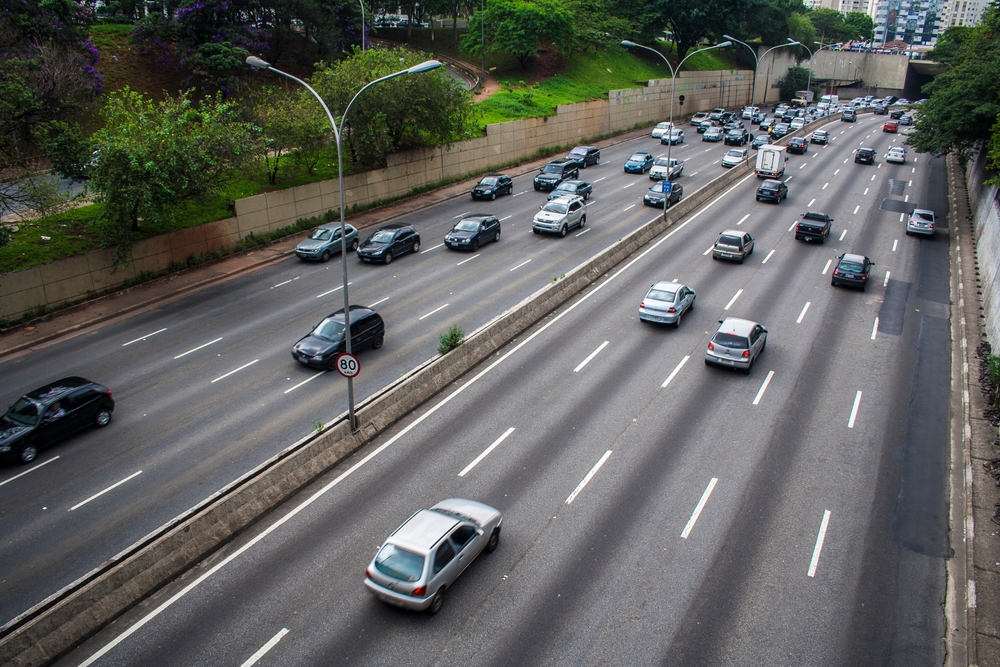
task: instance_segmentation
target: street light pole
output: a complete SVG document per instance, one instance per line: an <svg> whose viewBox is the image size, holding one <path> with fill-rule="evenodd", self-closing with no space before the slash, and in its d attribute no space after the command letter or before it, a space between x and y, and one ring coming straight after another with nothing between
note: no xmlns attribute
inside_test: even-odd
<svg viewBox="0 0 1000 667"><path fill-rule="evenodd" d="M361 6L362 16L362 51L365 52L365 34L366 30L365 15L365 11L364 0L359 0Z"/></svg>
<svg viewBox="0 0 1000 667"><path fill-rule="evenodd" d="M347 115L355 100L366 90L376 84L403 75L420 73L441 67L442 63L436 60L429 60L409 68L376 79L363 86L353 97L343 113L339 127L326 104L319 94L306 82L285 72L278 70L262 59L250 55L246 60L249 66L270 71L288 78L303 86L317 99L327 116L334 133L338 158L339 201L342 266L342 286L344 301L345 339L345 349L349 355L352 351L350 324L350 308L348 292L347 253L345 222L345 195L342 156L342 134ZM349 420L352 432L356 431L358 427L355 417L355 405L352 378L347 378L348 384Z"/></svg>
<svg viewBox="0 0 1000 667"><path fill-rule="evenodd" d="M481 69L483 73L483 82L484 90L486 85L485 80L486 75L485 66L485 0L481 0Z"/></svg>
<svg viewBox="0 0 1000 667"><path fill-rule="evenodd" d="M813 62L813 54L812 50L808 48L804 43L799 45L806 49L810 53L810 57L809 61L810 65L808 69L807 88L808 91L811 91L811 70Z"/></svg>
<svg viewBox="0 0 1000 667"><path fill-rule="evenodd" d="M817 55L821 51L828 48L832 50L833 49L842 45L842 42L826 44L824 44L820 41L814 41L814 44L820 46L820 48L816 50Z"/></svg>
<svg viewBox="0 0 1000 667"><path fill-rule="evenodd" d="M771 48L766 51L760 56L760 60L757 62L759 67L759 61L764 59L765 56L776 49L785 47L801 45L802 44L790 38L787 38L787 43L778 45ZM765 88L764 99L762 100L762 104L766 104L767 90ZM756 76L756 72L755 70L754 85L755 87Z"/></svg>
<svg viewBox="0 0 1000 667"><path fill-rule="evenodd" d="M759 66L759 58L758 58L755 50L748 44L730 35L724 33L723 37L728 40L735 42L744 46L750 51L755 61L755 66L754 70L751 94L750 102L750 106L754 106L755 84L756 86L757 69Z"/></svg>

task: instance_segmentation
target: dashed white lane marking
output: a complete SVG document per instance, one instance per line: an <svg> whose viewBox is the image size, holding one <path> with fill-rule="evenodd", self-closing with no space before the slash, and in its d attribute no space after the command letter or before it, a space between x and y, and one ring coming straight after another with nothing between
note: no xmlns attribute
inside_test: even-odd
<svg viewBox="0 0 1000 667"><path fill-rule="evenodd" d="M879 317L875 317L873 326L870 338L875 341L877 334L879 321Z"/></svg>
<svg viewBox="0 0 1000 667"><path fill-rule="evenodd" d="M905 214L904 213L900 213L899 221L901 222L904 220L905 216Z"/></svg>
<svg viewBox="0 0 1000 667"><path fill-rule="evenodd" d="M509 215L499 219L500 222L502 222L512 217L512 215Z"/></svg>
<svg viewBox="0 0 1000 667"><path fill-rule="evenodd" d="M712 252L714 249L714 245L710 247L703 253L703 256L705 256Z"/></svg>
<svg viewBox="0 0 1000 667"><path fill-rule="evenodd" d="M515 197L520 196L526 193L528 191L523 191L521 192L515 193L511 196Z"/></svg>
<svg viewBox="0 0 1000 667"><path fill-rule="evenodd" d="M592 182L595 183L605 180L607 177L607 176L603 176L605 177L602 177Z"/></svg>
<svg viewBox="0 0 1000 667"><path fill-rule="evenodd" d="M682 539L687 539L695 525L709 498L719 479L713 477L708 484L690 518L681 534Z"/></svg>
<svg viewBox="0 0 1000 667"><path fill-rule="evenodd" d="M255 664L281 640L289 631L287 628L283 628L252 655L240 666L243 667L251 667Z"/></svg>
<svg viewBox="0 0 1000 667"><path fill-rule="evenodd" d="M912 182L914 181L910 180L908 182L908 187L912 187Z"/></svg>
<svg viewBox="0 0 1000 667"><path fill-rule="evenodd" d="M130 480L142 474L142 469L136 472L110 486L72 507L67 511L72 511L86 504L107 493Z"/></svg>
<svg viewBox="0 0 1000 667"><path fill-rule="evenodd" d="M873 174L870 180L873 181L875 180L876 176L877 175Z"/></svg>
<svg viewBox="0 0 1000 667"><path fill-rule="evenodd" d="M865 188L863 195L867 195L869 191L869 188Z"/></svg>
<svg viewBox="0 0 1000 667"><path fill-rule="evenodd" d="M744 289L740 288L728 303L725 307L724 310L728 311L738 298L743 292Z"/></svg>
<svg viewBox="0 0 1000 667"><path fill-rule="evenodd" d="M818 533L808 572L808 577L814 577L817 569L820 556L824 542L831 514L830 510L825 510Z"/></svg>
<svg viewBox="0 0 1000 667"><path fill-rule="evenodd" d="M287 394L308 383L324 374L328 371L319 371L319 372L300 382L288 389L282 393Z"/></svg>
<svg viewBox="0 0 1000 667"><path fill-rule="evenodd" d="M846 235L847 230L845 228L842 232L842 233L839 238L839 241L843 241Z"/></svg>
<svg viewBox="0 0 1000 667"><path fill-rule="evenodd" d="M178 355L173 358L175 360L179 359L187 355L200 350L206 347L222 340L222 337L219 337L209 342Z"/></svg>
<svg viewBox="0 0 1000 667"><path fill-rule="evenodd" d="M774 371L769 371L753 400L752 405L758 405L768 386L770 382L774 375Z"/></svg>
<svg viewBox="0 0 1000 667"><path fill-rule="evenodd" d="M833 175L837 175L839 173L840 169L838 167L837 171L836 169Z"/></svg>
<svg viewBox="0 0 1000 667"><path fill-rule="evenodd" d="M848 428L852 428L854 427L862 395L862 391L858 390L854 401L848 423Z"/></svg>
<svg viewBox="0 0 1000 667"><path fill-rule="evenodd" d="M904 203L908 202L908 194L904 196Z"/></svg>
<svg viewBox="0 0 1000 667"><path fill-rule="evenodd" d="M792 180L793 176L789 176L788 178L784 179L784 183L788 184L787 183L791 180Z"/></svg>
<svg viewBox="0 0 1000 667"><path fill-rule="evenodd" d="M735 224L740 225L746 220L747 220L750 214L746 214Z"/></svg>
<svg viewBox="0 0 1000 667"><path fill-rule="evenodd" d="M883 283L883 287L886 287L890 277L890 272L886 271Z"/></svg>
<svg viewBox="0 0 1000 667"><path fill-rule="evenodd" d="M765 257L762 261L762 264L766 264L767 262L775 252L775 249L772 249Z"/></svg>
<svg viewBox="0 0 1000 667"><path fill-rule="evenodd" d="M853 212L854 216L855 215L857 214L860 208L860 205L857 205Z"/></svg>
<svg viewBox="0 0 1000 667"><path fill-rule="evenodd" d="M637 205L633 204L623 209L622 212L628 211L636 206Z"/></svg>
<svg viewBox="0 0 1000 667"><path fill-rule="evenodd" d="M317 298L321 298L337 291L343 289L343 284L332 289L320 294L315 297ZM348 282L348 287L354 283L352 282ZM439 246L434 247L440 247L444 244L439 244ZM428 252L427 250L423 252Z"/></svg>
<svg viewBox="0 0 1000 667"><path fill-rule="evenodd" d="M512 433L515 431L515 427L510 427L488 447L481 453L457 475L462 478L469 472L488 455Z"/></svg>
<svg viewBox="0 0 1000 667"><path fill-rule="evenodd" d="M712 163L714 165L719 163L720 161L721 160L717 160Z"/></svg>
<svg viewBox="0 0 1000 667"><path fill-rule="evenodd" d="M622 189L626 189L635 185L635 181L624 186L623 187Z"/></svg>
<svg viewBox="0 0 1000 667"><path fill-rule="evenodd" d="M849 158L844 158L846 159L842 162L845 164L847 163Z"/></svg>
<svg viewBox="0 0 1000 667"><path fill-rule="evenodd" d="M800 170L806 166L806 163L803 163L799 168Z"/></svg>
<svg viewBox="0 0 1000 667"><path fill-rule="evenodd" d="M822 272L822 275L826 275L828 270L831 265L832 261L832 259L827 261Z"/></svg>
<svg viewBox="0 0 1000 667"><path fill-rule="evenodd" d="M136 342L144 341L148 338L163 332L167 330L167 328L163 328L161 329L145 335L139 338L133 340L123 344L122 343L122 347L130 345Z"/></svg>
<svg viewBox="0 0 1000 667"><path fill-rule="evenodd" d="M480 256L481 252L476 254L462 261L457 263L456 266L460 266Z"/></svg>
<svg viewBox="0 0 1000 667"><path fill-rule="evenodd" d="M425 254L443 246L445 244L441 243L439 244L426 249L423 251L421 251L421 254ZM516 196L518 195L513 195ZM333 291L335 290L330 290ZM322 296L324 295L319 295Z"/></svg>
<svg viewBox="0 0 1000 667"><path fill-rule="evenodd" d="M896 253L896 246L899 245L899 239L893 239L892 242L892 251Z"/></svg>
<svg viewBox="0 0 1000 667"><path fill-rule="evenodd" d="M391 297L386 297L384 298L379 300L369 305L369 308L373 308L373 307L382 303L388 300Z"/></svg>
<svg viewBox="0 0 1000 667"><path fill-rule="evenodd" d="M882 163L878 163L876 167L880 169L882 165Z"/></svg>
<svg viewBox="0 0 1000 667"><path fill-rule="evenodd" d="M270 289L273 289L282 286L299 279L298 275L297 277L282 282L272 286Z"/></svg>
<svg viewBox="0 0 1000 667"><path fill-rule="evenodd" d="M787 231L790 232L797 226L797 222L793 222L791 226L789 227Z"/></svg>
<svg viewBox="0 0 1000 667"><path fill-rule="evenodd" d="M576 234L575 233L575 237L578 237L592 230L590 229L593 229L588 227L582 231Z"/></svg>
<svg viewBox="0 0 1000 667"><path fill-rule="evenodd" d="M211 383L215 383L257 363L260 359L256 359L227 373L212 380Z"/></svg>
<svg viewBox="0 0 1000 667"><path fill-rule="evenodd" d="M689 359L691 355L686 355L676 366L661 385L661 388L665 388L672 381Z"/></svg>
<svg viewBox="0 0 1000 667"><path fill-rule="evenodd" d="M813 203L817 200L814 198L807 204L807 208L813 205Z"/></svg>
<svg viewBox="0 0 1000 667"><path fill-rule="evenodd" d="M456 219L464 217L469 214L469 211L465 212L462 212L464 213L454 216L453 215L453 219Z"/></svg>
<svg viewBox="0 0 1000 667"><path fill-rule="evenodd" d="M828 182L824 184L824 185L821 189L825 190L828 186L829 184Z"/></svg>
<svg viewBox="0 0 1000 667"><path fill-rule="evenodd" d="M800 324L803 320L812 302L806 302L799 315L796 320L796 324Z"/></svg>
<svg viewBox="0 0 1000 667"><path fill-rule="evenodd" d="M509 270L512 272L517 269L522 267L528 263L530 263L530 259L523 262L521 263Z"/></svg>
<svg viewBox="0 0 1000 667"><path fill-rule="evenodd" d="M442 310L450 305L451 304L447 304L447 303L418 318L418 321L422 320Z"/></svg>
<svg viewBox="0 0 1000 667"><path fill-rule="evenodd" d="M54 457L29 469L0 482L0 486L2 486L38 469L39 468L60 458L58 455Z"/></svg>
<svg viewBox="0 0 1000 667"><path fill-rule="evenodd" d="M577 496L585 487L603 465L612 453L612 450L607 450L604 454L578 485L566 500L565 504L571 504Z"/></svg>
<svg viewBox="0 0 1000 667"><path fill-rule="evenodd" d="M609 344L609 341L605 341L599 346L589 355L576 367L574 368L573 372L578 372L582 369L598 354Z"/></svg>

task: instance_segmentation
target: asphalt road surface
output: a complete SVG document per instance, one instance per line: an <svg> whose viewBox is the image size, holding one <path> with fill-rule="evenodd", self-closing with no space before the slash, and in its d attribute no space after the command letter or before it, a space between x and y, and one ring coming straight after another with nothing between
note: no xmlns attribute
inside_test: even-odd
<svg viewBox="0 0 1000 667"><path fill-rule="evenodd" d="M906 165L854 165L850 154L861 143L884 150L902 137L880 133L881 121L865 116L858 124L834 123L832 144L788 161L789 199L779 205L754 202L752 175L457 382L450 391L360 451L226 548L92 639L60 664L155 665L431 665L940 665L943 659L944 560L949 554L946 514L949 366L947 227L943 161L911 155ZM451 496L476 498L505 512L500 547L468 567L437 616L403 612L376 601L362 586L363 571L383 539L415 510ZM524 223L505 229L505 243L532 240L523 250L483 248L484 272L461 273L464 317L509 304L500 275L544 249L563 255L568 244L530 237ZM769 328L768 346L749 376L703 366L704 348L723 316L751 317ZM638 322L636 307L650 284L663 279L684 282L698 291L696 307L677 329ZM831 262L845 250L867 254L877 262L867 291L830 287ZM746 229L757 238L756 252L742 264L715 262L706 252L721 229ZM833 236L823 245L794 241L791 226L806 207L835 216ZM915 205L939 211L938 235L931 240L906 237L900 211ZM171 410L176 425L206 445L205 422L177 418L176 410L209 393L187 371L191 393ZM406 292L425 312L452 300L414 274ZM264 397L286 385L258 370L253 410L291 407ZM365 299L405 289L376 269L354 271L360 286L378 285ZM203 358L202 383L262 348L243 342L224 364ZM247 437L217 444L220 459L247 448L246 466L263 447ZM623 198L594 218L589 236L607 232L602 221L622 218ZM629 181L616 172L625 149L606 170L616 190ZM149 447L171 461L183 442ZM563 265L553 256L533 285ZM164 357L196 342L189 331L185 341L159 354ZM129 402L148 401L142 389L129 388ZM218 438L248 417L224 420ZM412 342L437 325L404 331ZM265 327L246 324L248 338L262 337ZM280 417L289 424L309 413L304 410ZM267 308L256 314L264 322L279 320ZM469 470L471 463L506 433L506 437ZM285 265L270 280L296 272ZM138 452L155 457L137 437ZM85 450L82 439L66 449Z"/></svg>

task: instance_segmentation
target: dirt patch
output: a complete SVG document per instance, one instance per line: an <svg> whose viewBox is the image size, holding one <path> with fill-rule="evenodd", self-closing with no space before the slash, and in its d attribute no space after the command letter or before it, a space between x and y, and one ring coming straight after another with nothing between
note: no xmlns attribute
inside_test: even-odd
<svg viewBox="0 0 1000 667"><path fill-rule="evenodd" d="M539 54L529 65L528 71L531 72L531 78L527 81L527 85L530 86L557 75L565 70L565 63L560 55L554 52L542 49Z"/></svg>

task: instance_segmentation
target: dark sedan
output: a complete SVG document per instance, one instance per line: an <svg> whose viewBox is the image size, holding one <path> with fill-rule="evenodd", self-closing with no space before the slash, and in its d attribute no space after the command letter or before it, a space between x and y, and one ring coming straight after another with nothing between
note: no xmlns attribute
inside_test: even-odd
<svg viewBox="0 0 1000 667"><path fill-rule="evenodd" d="M747 144L750 139L749 133L743 129L733 129L728 132L725 137L724 142L727 145L734 145L739 146Z"/></svg>
<svg viewBox="0 0 1000 667"><path fill-rule="evenodd" d="M759 150L763 146L772 142L770 138L767 134L761 134L756 136L752 144L752 148Z"/></svg>
<svg viewBox="0 0 1000 667"><path fill-rule="evenodd" d="M385 226L377 230L360 245L357 251L358 258L364 262L378 262L389 264L396 257L408 252L418 252L420 245L420 235L409 225L394 224Z"/></svg>
<svg viewBox="0 0 1000 667"><path fill-rule="evenodd" d="M17 460L25 464L33 462L41 449L90 426L103 427L110 423L115 404L110 389L80 377L68 377L46 385L28 393L16 401L0 419L0 458Z"/></svg>
<svg viewBox="0 0 1000 667"><path fill-rule="evenodd" d="M448 249L476 251L483 243L500 241L501 229L500 223L496 216L481 214L471 214L463 217L445 237L444 242Z"/></svg>
<svg viewBox="0 0 1000 667"><path fill-rule="evenodd" d="M667 207L680 201L683 195L683 185L666 180L655 183L644 196L643 201L644 205L663 207Z"/></svg>
<svg viewBox="0 0 1000 667"><path fill-rule="evenodd" d="M650 169L653 165L654 159L652 155L646 152L636 152L624 163L624 171L627 173L644 173Z"/></svg>
<svg viewBox="0 0 1000 667"><path fill-rule="evenodd" d="M805 154L808 150L808 143L803 137L793 137L787 141L787 153Z"/></svg>
<svg viewBox="0 0 1000 667"><path fill-rule="evenodd" d="M492 174L483 177L476 186L474 186L471 192L472 199L486 199L495 200L497 196L505 194L512 194L513 190L513 183L511 178L504 174Z"/></svg>
<svg viewBox="0 0 1000 667"><path fill-rule="evenodd" d="M842 113L841 122L857 122L857 115L856 111L851 109L847 109Z"/></svg>
<svg viewBox="0 0 1000 667"><path fill-rule="evenodd" d="M762 182L756 192L756 201L773 201L778 204L782 199L786 199L788 195L788 189L786 184L779 180L769 179Z"/></svg>
<svg viewBox="0 0 1000 667"><path fill-rule="evenodd" d="M783 137L790 132L788 123L778 123L770 130L770 134L773 139L778 139Z"/></svg>
<svg viewBox="0 0 1000 667"><path fill-rule="evenodd" d="M561 196L570 195L576 195L582 197L587 201L592 193L593 188L590 182L578 180L568 180L561 183L549 193L547 199L551 200Z"/></svg>
<svg viewBox="0 0 1000 667"><path fill-rule="evenodd" d="M335 370L336 358L346 351L344 310L341 308L319 322L310 333L299 340L293 347L291 354L296 361L315 368ZM353 304L350 308L352 353L369 346L376 350L384 344L385 326L380 315L370 308Z"/></svg>
<svg viewBox="0 0 1000 667"><path fill-rule="evenodd" d="M597 165L600 161L600 149L594 146L577 146L571 150L567 156L567 159L575 161L579 168L585 168L591 165Z"/></svg>
<svg viewBox="0 0 1000 667"><path fill-rule="evenodd" d="M839 261L831 278L831 286L844 285L859 287L864 290L867 284L871 269L876 264L867 257L862 255L845 253L839 257Z"/></svg>
<svg viewBox="0 0 1000 667"><path fill-rule="evenodd" d="M298 244L295 250L296 256L303 260L317 260L323 262L328 261L331 255L341 252L341 242L340 223L331 223L321 226L312 231L309 236ZM359 244L358 237L358 232L352 225L345 225L345 238L347 247L352 251L356 250Z"/></svg>

